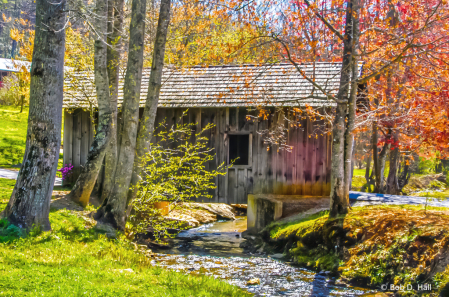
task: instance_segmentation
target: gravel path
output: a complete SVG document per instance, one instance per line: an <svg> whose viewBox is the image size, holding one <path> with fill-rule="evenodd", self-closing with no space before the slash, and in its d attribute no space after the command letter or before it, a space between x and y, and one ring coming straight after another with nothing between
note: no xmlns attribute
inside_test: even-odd
<svg viewBox="0 0 449 297"><path fill-rule="evenodd" d="M0 168L0 178L11 179L17 179L18 173L18 171L10 170L11 169ZM56 177L54 186L61 186L62 184L62 178Z"/></svg>

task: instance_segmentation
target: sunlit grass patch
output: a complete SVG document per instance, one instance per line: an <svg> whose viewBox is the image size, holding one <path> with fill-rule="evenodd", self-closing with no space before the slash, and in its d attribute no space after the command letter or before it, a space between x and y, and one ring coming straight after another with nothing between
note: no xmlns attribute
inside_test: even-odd
<svg viewBox="0 0 449 297"><path fill-rule="evenodd" d="M0 106L0 126L2 132L0 138L0 166L9 166L21 163L25 149L27 127L28 111L28 107L24 108L24 112L20 113L20 107L10 106Z"/></svg>
<svg viewBox="0 0 449 297"><path fill-rule="evenodd" d="M9 200L13 190L15 184L15 180L5 179L0 178L0 213L5 208Z"/></svg>
<svg viewBox="0 0 449 297"><path fill-rule="evenodd" d="M21 164L25 150L29 108L25 106L22 113L20 113L20 107L0 105L0 125L1 129L0 142L0 167L7 168L12 167L10 166ZM58 168L61 168L63 164L62 158L62 154L59 153Z"/></svg>
<svg viewBox="0 0 449 297"><path fill-rule="evenodd" d="M225 282L204 276L198 277L171 271L153 266L151 255L140 249L120 235L118 239L109 239L103 234L97 233L92 227L95 222L82 216L79 212L64 210L50 212L51 232L44 232L34 229L27 236L19 229L4 220L0 220L0 296L156 296L244 296L249 294ZM8 202L15 180L0 179L0 196L3 202Z"/></svg>

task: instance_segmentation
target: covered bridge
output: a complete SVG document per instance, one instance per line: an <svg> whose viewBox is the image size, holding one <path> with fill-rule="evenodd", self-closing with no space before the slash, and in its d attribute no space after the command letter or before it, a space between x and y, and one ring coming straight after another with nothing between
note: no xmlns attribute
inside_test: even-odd
<svg viewBox="0 0 449 297"><path fill-rule="evenodd" d="M226 176L220 176L215 179L216 189L212 190L213 199L208 202L237 203L247 203L248 194L268 194L328 196L330 191L330 174L331 138L325 133L316 133L317 129L323 126L323 121L312 121L307 118L301 119L298 115L287 110L292 107L303 108L307 105L321 109L329 108L334 103L318 99L313 99L311 95L319 93L290 63L260 66L247 65L239 66L196 67L188 69L176 69L168 68L164 71L163 80L156 120L156 125L165 119L169 123L175 123L187 108L188 112L182 121L196 123L197 132L209 123L214 123L215 127L207 132L210 147L215 149L216 156L207 166L212 170L220 164L239 157L237 163L228 169ZM66 80L64 100L64 164L72 164L74 168L72 177L64 183L73 183L79 175L81 165L85 163L90 145L93 140L93 125L95 118L91 121L91 108L96 106L95 89L91 75L78 74ZM328 91L334 93L338 90L341 63L318 63L301 65L302 70ZM274 114L275 107L285 108L287 118L299 120L300 125L292 126L283 120L286 130L285 136L291 151L279 150L264 143L265 136L262 132L274 127L279 119ZM145 69L142 82L141 109L142 114L147 92L150 69ZM269 112L257 120L247 115L256 115L259 106L265 107ZM123 81L119 88L119 108L123 98ZM97 186L101 186L102 178L100 174Z"/></svg>

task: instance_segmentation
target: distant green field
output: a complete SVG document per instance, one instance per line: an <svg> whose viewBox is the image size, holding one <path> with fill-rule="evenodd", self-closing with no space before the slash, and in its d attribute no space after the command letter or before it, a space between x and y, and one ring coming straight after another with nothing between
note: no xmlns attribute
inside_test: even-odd
<svg viewBox="0 0 449 297"><path fill-rule="evenodd" d="M23 159L24 152L25 152L27 128L28 112L28 107L24 107L24 111L20 114L20 107L0 105L0 167L8 168L14 165L20 165ZM62 168L62 154L59 155L58 168Z"/></svg>
<svg viewBox="0 0 449 297"><path fill-rule="evenodd" d="M10 106L0 106L0 127L1 131L0 142L0 166L4 167L8 167L12 165L20 164L22 161L25 149L26 135L27 129L28 107L24 108L23 113L20 113L20 107Z"/></svg>
<svg viewBox="0 0 449 297"><path fill-rule="evenodd" d="M365 176L366 170L366 168L359 169L355 168L354 169L353 175L356 176ZM386 177L388 176L389 170L389 166L385 166L384 175ZM371 168L372 170L372 167Z"/></svg>

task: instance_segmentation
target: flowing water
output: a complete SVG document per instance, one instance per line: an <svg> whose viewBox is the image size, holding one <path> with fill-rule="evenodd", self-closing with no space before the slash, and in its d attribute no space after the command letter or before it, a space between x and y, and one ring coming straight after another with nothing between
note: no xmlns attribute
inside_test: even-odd
<svg viewBox="0 0 449 297"><path fill-rule="evenodd" d="M284 262L272 259L266 256L247 254L239 246L243 240L240 233L246 230L246 217L239 217L234 221L219 221L181 232L173 241L174 247L168 250L152 250L158 253L154 261L159 266L194 275L208 275L225 280L255 294L255 296L361 296L374 291L335 284L335 279L304 269L291 266ZM248 281L258 278L261 284L249 285Z"/></svg>

